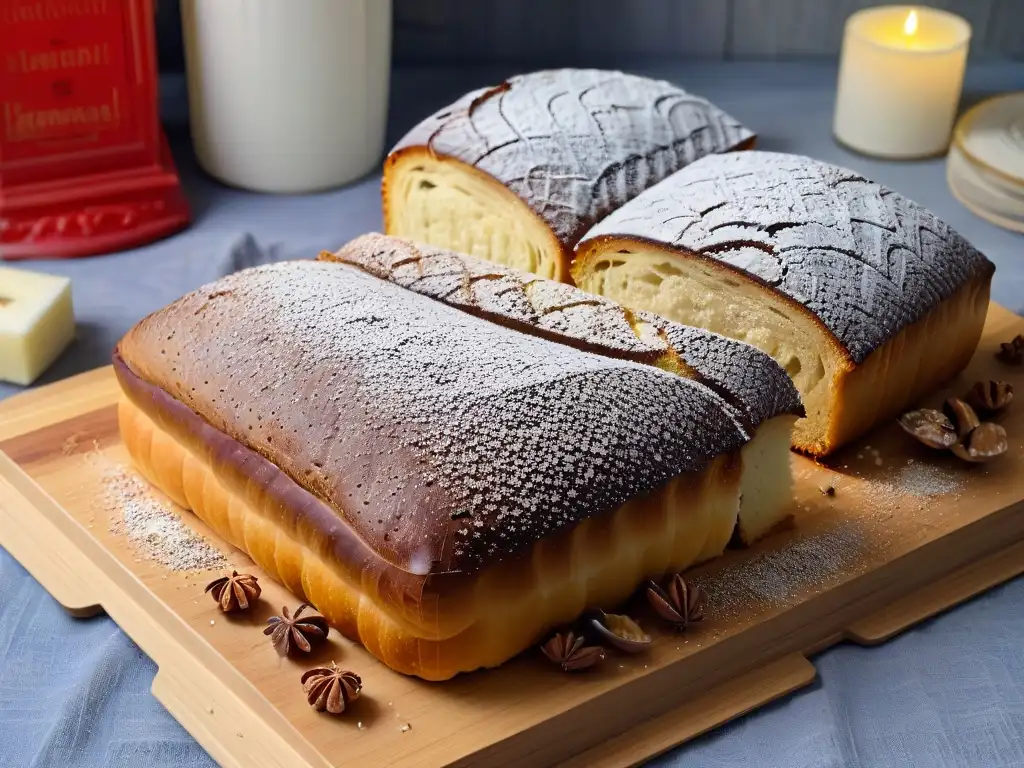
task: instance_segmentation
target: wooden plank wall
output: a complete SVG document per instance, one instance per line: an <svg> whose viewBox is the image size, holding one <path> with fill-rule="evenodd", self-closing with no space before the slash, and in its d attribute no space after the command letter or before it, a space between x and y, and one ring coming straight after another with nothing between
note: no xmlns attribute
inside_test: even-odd
<svg viewBox="0 0 1024 768"><path fill-rule="evenodd" d="M858 8L882 4L887 0L394 0L394 59L397 64L465 64L498 63L535 67L565 65L617 66L647 60L673 58L726 59L836 56L845 19ZM965 17L974 27L971 51L974 58L1024 58L1024 0L928 0L924 5L949 9ZM168 71L182 68L177 0L161 0L158 12L161 64ZM300 8L302 0L292 0Z"/></svg>

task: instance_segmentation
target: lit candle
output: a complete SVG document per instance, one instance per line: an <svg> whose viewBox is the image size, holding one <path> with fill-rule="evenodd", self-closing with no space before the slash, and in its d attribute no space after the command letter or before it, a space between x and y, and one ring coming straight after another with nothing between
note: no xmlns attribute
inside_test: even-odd
<svg viewBox="0 0 1024 768"><path fill-rule="evenodd" d="M948 146L960 98L971 30L970 25L962 18L942 10L905 6L889 6L862 10L852 15L846 23L840 65L834 125L835 136L844 145L868 155L893 158L926 157L944 153Z"/></svg>
<svg viewBox="0 0 1024 768"><path fill-rule="evenodd" d="M75 335L75 323L72 305L70 281L66 278L0 267L0 380L22 385L29 385L52 363L67 346Z"/></svg>

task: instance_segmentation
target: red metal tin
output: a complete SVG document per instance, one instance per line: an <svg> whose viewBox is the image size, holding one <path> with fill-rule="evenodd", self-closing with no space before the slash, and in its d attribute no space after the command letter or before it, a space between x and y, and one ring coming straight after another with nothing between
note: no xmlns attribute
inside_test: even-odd
<svg viewBox="0 0 1024 768"><path fill-rule="evenodd" d="M86 256L137 246L174 232L189 223L189 211L159 122L153 0L0 0L0 257L9 259Z"/></svg>

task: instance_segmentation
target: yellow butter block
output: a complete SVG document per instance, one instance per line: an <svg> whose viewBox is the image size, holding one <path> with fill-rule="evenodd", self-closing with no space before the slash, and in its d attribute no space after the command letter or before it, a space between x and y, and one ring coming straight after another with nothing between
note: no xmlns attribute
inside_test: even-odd
<svg viewBox="0 0 1024 768"><path fill-rule="evenodd" d="M4 267L0 267L0 380L20 385L29 385L45 371L68 345L75 336L75 328L70 279Z"/></svg>

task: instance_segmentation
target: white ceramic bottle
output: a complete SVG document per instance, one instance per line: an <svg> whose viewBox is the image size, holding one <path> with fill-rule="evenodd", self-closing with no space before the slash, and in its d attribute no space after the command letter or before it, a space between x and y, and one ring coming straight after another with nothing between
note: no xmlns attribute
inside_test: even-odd
<svg viewBox="0 0 1024 768"><path fill-rule="evenodd" d="M192 134L197 160L209 174L231 185L262 192L285 193L313 192L342 185L368 173L381 159L385 137L391 54L391 0L181 0Z"/></svg>

